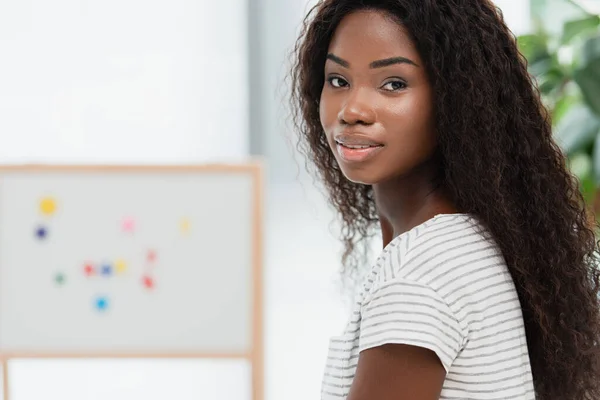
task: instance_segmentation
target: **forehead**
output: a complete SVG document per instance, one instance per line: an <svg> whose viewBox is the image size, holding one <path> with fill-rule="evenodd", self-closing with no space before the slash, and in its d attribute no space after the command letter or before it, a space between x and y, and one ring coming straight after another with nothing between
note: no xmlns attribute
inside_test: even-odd
<svg viewBox="0 0 600 400"><path fill-rule="evenodd" d="M362 64L370 62L374 60L400 56L418 58L417 52L413 42L407 30L396 20L385 12L377 10L360 10L352 13L344 17L336 29L329 45L328 52L347 60L352 64L353 60Z"/></svg>

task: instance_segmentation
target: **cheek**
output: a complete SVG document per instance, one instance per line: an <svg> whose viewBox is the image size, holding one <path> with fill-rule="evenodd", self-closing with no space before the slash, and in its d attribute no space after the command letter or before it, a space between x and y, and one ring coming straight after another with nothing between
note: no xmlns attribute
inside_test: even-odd
<svg viewBox="0 0 600 400"><path fill-rule="evenodd" d="M335 108L336 107L334 103L328 95L324 92L321 96L319 106L319 110L320 122L326 133L329 133L330 129L334 124L337 118L337 112Z"/></svg>
<svg viewBox="0 0 600 400"><path fill-rule="evenodd" d="M386 129L390 140L389 144L393 144L397 151L408 156L422 157L427 155L432 152L436 145L435 125L431 102L424 98L407 98L406 101L399 102L388 108L381 114L381 118L385 120Z"/></svg>
<svg viewBox="0 0 600 400"><path fill-rule="evenodd" d="M321 124L324 129L326 129L327 124L326 117L326 109L322 98L319 104L319 115Z"/></svg>

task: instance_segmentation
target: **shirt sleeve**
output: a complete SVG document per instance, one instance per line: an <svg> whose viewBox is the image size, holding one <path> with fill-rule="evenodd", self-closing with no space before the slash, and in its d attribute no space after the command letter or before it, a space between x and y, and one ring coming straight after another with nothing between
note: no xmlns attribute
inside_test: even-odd
<svg viewBox="0 0 600 400"><path fill-rule="evenodd" d="M401 278L396 278L385 283L374 291L362 306L359 342L359 352L386 344L404 344L426 348L435 352L447 372L462 348L465 336L455 315L436 291L426 285Z"/></svg>

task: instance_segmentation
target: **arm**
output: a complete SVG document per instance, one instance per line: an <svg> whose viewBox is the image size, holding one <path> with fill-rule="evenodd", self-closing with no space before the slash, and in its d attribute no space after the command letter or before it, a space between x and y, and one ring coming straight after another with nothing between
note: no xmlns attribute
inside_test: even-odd
<svg viewBox="0 0 600 400"><path fill-rule="evenodd" d="M347 400L438 400L448 371L461 350L465 337L464 331L455 315L443 298L429 286L397 276L377 285L366 299L361 308L361 315L359 345L359 355L356 372ZM389 255L391 264L398 257L393 248Z"/></svg>
<svg viewBox="0 0 600 400"><path fill-rule="evenodd" d="M387 344L365 350L360 353L355 377L347 400L438 400L446 374L445 370L438 357L433 351L420 347L401 344Z"/></svg>

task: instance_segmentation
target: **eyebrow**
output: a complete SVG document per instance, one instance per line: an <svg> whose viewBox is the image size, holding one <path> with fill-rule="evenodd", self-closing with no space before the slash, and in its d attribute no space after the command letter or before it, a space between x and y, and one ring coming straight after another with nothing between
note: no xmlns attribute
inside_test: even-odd
<svg viewBox="0 0 600 400"><path fill-rule="evenodd" d="M416 63L409 59L404 57L395 57L379 60L374 61L369 64L369 68L373 69L385 67L396 64L408 64L417 67L419 66ZM326 58L346 68L350 66L349 62L338 57L331 53L329 53Z"/></svg>

